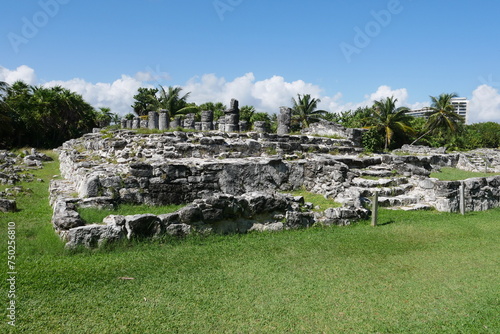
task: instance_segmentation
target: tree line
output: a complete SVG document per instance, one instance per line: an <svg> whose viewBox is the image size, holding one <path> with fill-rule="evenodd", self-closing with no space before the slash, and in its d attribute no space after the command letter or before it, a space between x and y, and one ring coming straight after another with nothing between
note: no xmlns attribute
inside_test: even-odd
<svg viewBox="0 0 500 334"><path fill-rule="evenodd" d="M298 133L311 124L320 120L332 121L348 128L367 128L362 141L365 149L372 152L388 151L400 147L404 144L419 144L434 147L444 146L453 150L467 150L484 147L489 148L500 148L500 123L489 122L466 125L464 119L456 113L451 101L457 94L442 94L436 97L431 96L431 106L425 118L415 117L408 115L409 109L405 107L397 107L397 99L390 97L375 101L371 106L335 113L317 109L321 99L314 98L309 94L299 94L291 99L292 119L292 133ZM104 127L113 122L117 126L121 117L107 108L95 109L78 94L59 86L48 88L40 86L31 86L19 80L11 85L0 81L0 148L7 148L28 146L40 148L51 148L59 146L65 141L82 135L89 132L95 127ZM216 121L223 116L227 106L221 102L206 102L199 105L188 102L189 92L184 94L181 87L160 88L139 88L131 107L134 112L123 116L128 119L139 116L145 117L151 111L167 110L171 118L193 113L198 122L201 118L201 111L212 110ZM248 121L250 128L255 121L265 121L272 132L277 130L277 115L257 111L254 106L245 105L240 108L240 120Z"/></svg>
<svg viewBox="0 0 500 334"><path fill-rule="evenodd" d="M76 138L91 131L95 127L109 125L112 120L117 121L119 116L112 113L109 108L95 109L78 94L59 86L49 88L41 86L31 86L21 81L17 81L11 85L0 81L0 148L10 148L28 146L40 148L53 148L72 138Z"/></svg>
<svg viewBox="0 0 500 334"><path fill-rule="evenodd" d="M405 144L417 144L435 147L446 147L452 150L467 150L484 147L491 148L500 147L500 124L493 122L478 123L466 126L464 118L456 113L451 100L458 95L453 93L444 93L438 96L431 96L431 106L424 117L415 117L408 114L409 108L396 106L397 99L393 97L385 98L374 102L372 106L345 111L338 114L318 109L320 99L314 98L309 94L300 94L291 99L292 119L292 131L297 133L311 124L322 119L335 122L349 128L363 128L369 130L364 134L363 141L364 148L372 152L380 152L398 148ZM147 115L149 111L167 110L171 118L188 113L194 113L198 121L202 110L213 110L215 120L224 115L225 105L220 102L209 102L198 105L187 102L190 93L182 94L181 87L170 87L166 89L161 88L139 88L138 92L134 97L135 102L132 107L136 115L141 116ZM240 110L240 119L246 121L251 125L256 121L265 121L270 129L275 131L277 127L277 115L261 112L257 112L253 106L242 106ZM135 114L130 114L125 117L134 118Z"/></svg>

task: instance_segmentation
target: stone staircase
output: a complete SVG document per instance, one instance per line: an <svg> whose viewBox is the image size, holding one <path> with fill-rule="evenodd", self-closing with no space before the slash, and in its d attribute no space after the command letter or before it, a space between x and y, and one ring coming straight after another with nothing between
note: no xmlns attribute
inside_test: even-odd
<svg viewBox="0 0 500 334"><path fill-rule="evenodd" d="M478 155L470 155L466 157L468 158L468 159L473 166L475 166L475 169L480 172L486 172L488 167L488 164L486 160L482 157Z"/></svg>
<svg viewBox="0 0 500 334"><path fill-rule="evenodd" d="M379 206L393 209L404 210L419 210L430 209L431 206L420 203L418 198L409 194L414 187L409 181L407 177L398 175L387 165L382 164L378 165L374 165L364 169L352 170L359 175L351 180L351 189L359 193L363 201L370 203L377 192L378 198Z"/></svg>

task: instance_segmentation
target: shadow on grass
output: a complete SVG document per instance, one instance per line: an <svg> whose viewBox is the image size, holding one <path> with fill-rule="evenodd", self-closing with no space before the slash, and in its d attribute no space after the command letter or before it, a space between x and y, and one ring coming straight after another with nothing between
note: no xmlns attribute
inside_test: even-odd
<svg viewBox="0 0 500 334"><path fill-rule="evenodd" d="M397 222L394 220L390 220L383 223L378 223L377 226L383 226L395 223Z"/></svg>

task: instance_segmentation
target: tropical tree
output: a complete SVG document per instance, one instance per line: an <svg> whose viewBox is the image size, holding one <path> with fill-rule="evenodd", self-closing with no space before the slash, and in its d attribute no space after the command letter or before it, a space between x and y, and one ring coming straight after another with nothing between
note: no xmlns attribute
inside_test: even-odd
<svg viewBox="0 0 500 334"><path fill-rule="evenodd" d="M457 114L451 100L458 95L454 93L449 94L443 93L437 97L431 96L432 103L429 111L427 114L427 121L424 127L424 133L411 143L414 144L424 137L430 134L435 134L439 133L445 136L456 133L464 123L465 121L462 116Z"/></svg>
<svg viewBox="0 0 500 334"><path fill-rule="evenodd" d="M149 111L154 111L158 109L159 105L158 96L157 98L158 89L154 88L144 88L142 87L138 89L138 93L134 97L135 100L133 105L131 106L136 114L139 116L143 116L147 115Z"/></svg>
<svg viewBox="0 0 500 334"><path fill-rule="evenodd" d="M85 102L81 96L59 86L49 88L41 86L31 86L19 81L8 87L1 98L2 130L0 134L0 144L7 147L28 145L36 147L55 147L67 140L79 136L96 126L96 114L92 106ZM10 133L10 138L5 139Z"/></svg>
<svg viewBox="0 0 500 334"><path fill-rule="evenodd" d="M99 124L99 127L104 127L109 126L113 118L114 113L111 113L111 109L107 107L100 107L98 111L97 112L97 120Z"/></svg>
<svg viewBox="0 0 500 334"><path fill-rule="evenodd" d="M298 94L298 99L292 98L292 119L296 122L300 124L304 128L309 127L310 123L316 122L324 116L328 111L322 110L318 110L317 107L320 102L320 99L312 98L310 94L303 94L305 95Z"/></svg>
<svg viewBox="0 0 500 334"><path fill-rule="evenodd" d="M406 114L410 110L405 107L400 107L396 108L397 99L393 97L387 97L387 98L375 101L373 107L373 123L372 127L384 136L384 149L387 150L390 146L395 134L400 133L404 134L409 133L413 133L413 130L410 124L412 117Z"/></svg>
<svg viewBox="0 0 500 334"><path fill-rule="evenodd" d="M199 111L199 107L193 104L188 104L187 100L191 92L189 92L181 96L182 88L169 86L166 91L163 86L160 86L160 94L158 99L158 103L159 109L166 109L168 112L170 117L181 114L195 113Z"/></svg>
<svg viewBox="0 0 500 334"><path fill-rule="evenodd" d="M256 112L256 111L255 107L249 105L245 105L245 106L240 107L240 120L248 122L250 128L253 123L254 122L253 117Z"/></svg>
<svg viewBox="0 0 500 334"><path fill-rule="evenodd" d="M199 106L200 111L204 111L208 110L213 111L214 115L214 120L217 120L224 115L224 111L228 108L221 102L214 102L216 103L211 102L207 102L202 104Z"/></svg>

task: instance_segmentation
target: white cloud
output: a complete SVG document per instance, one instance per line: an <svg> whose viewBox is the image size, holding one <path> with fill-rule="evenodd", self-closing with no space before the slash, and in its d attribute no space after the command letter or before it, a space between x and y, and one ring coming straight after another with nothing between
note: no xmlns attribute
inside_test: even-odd
<svg viewBox="0 0 500 334"><path fill-rule="evenodd" d="M415 109L428 106L429 102L419 102L411 104L408 101L409 95L406 88L393 89L385 85L379 86L375 92L364 95L364 101L354 102L343 101L343 93L337 92L331 96L324 95L322 87L299 80L288 83L281 75L257 81L253 73L247 73L228 82L224 77L218 77L214 74L207 74L190 79L185 85L181 86L184 92L191 92L189 100L200 104L206 102L223 102L227 106L232 98L238 99L241 105L253 105L258 111L272 113L278 112L280 106L291 106L291 99L299 94L310 94L315 98L322 99L319 108L334 112L339 112L372 105L373 101L392 96L398 98L398 104ZM80 78L76 78L66 81L52 81L42 84L49 87L59 85L81 94L85 100L95 107L110 107L113 112L123 115L132 111L133 98L139 87L153 87L152 82L161 79L168 80L168 74L157 69L156 71L149 70L136 73L134 77L125 75L111 83L91 83ZM498 90L485 84L476 88L471 96L469 123L491 121L500 122L500 94ZM19 79L31 85L39 84L34 69L23 65L13 70L0 66L0 80L11 84Z"/></svg>
<svg viewBox="0 0 500 334"><path fill-rule="evenodd" d="M500 95L498 90L488 85L484 84L475 89L472 94L472 98L470 102L469 108L470 110L468 120L469 123L474 123L491 121L500 123Z"/></svg>
<svg viewBox="0 0 500 334"><path fill-rule="evenodd" d="M259 111L264 112L275 113L279 111L279 107L283 106L287 106L291 104L291 98L296 96L299 93L303 94L308 93L315 97L320 97L321 87L299 80L292 82L286 82L284 78L280 76L274 76L268 79L256 81L253 73L246 73L245 75L236 78L232 81L228 81L224 78L220 78L213 74L206 74L201 77L195 77L190 80L182 87L184 91L191 92L190 96L190 100L197 103L212 102L222 102L227 105L233 97L237 99L241 105L253 105Z"/></svg>
<svg viewBox="0 0 500 334"><path fill-rule="evenodd" d="M59 85L66 88L81 94L86 101L95 107L109 107L113 113L124 115L132 111L133 97L136 94L139 87L149 86L138 80L129 76L123 75L120 79L116 80L112 83L95 83L95 84L87 82L83 79L79 78L72 79L68 81L51 81L44 84L44 86L51 87Z"/></svg>
<svg viewBox="0 0 500 334"><path fill-rule="evenodd" d="M25 65L21 65L14 70L10 70L4 67L0 67L0 80L9 83L7 84L12 84L17 81L23 81L30 85L34 85L36 82L36 78L35 71L31 68Z"/></svg>

